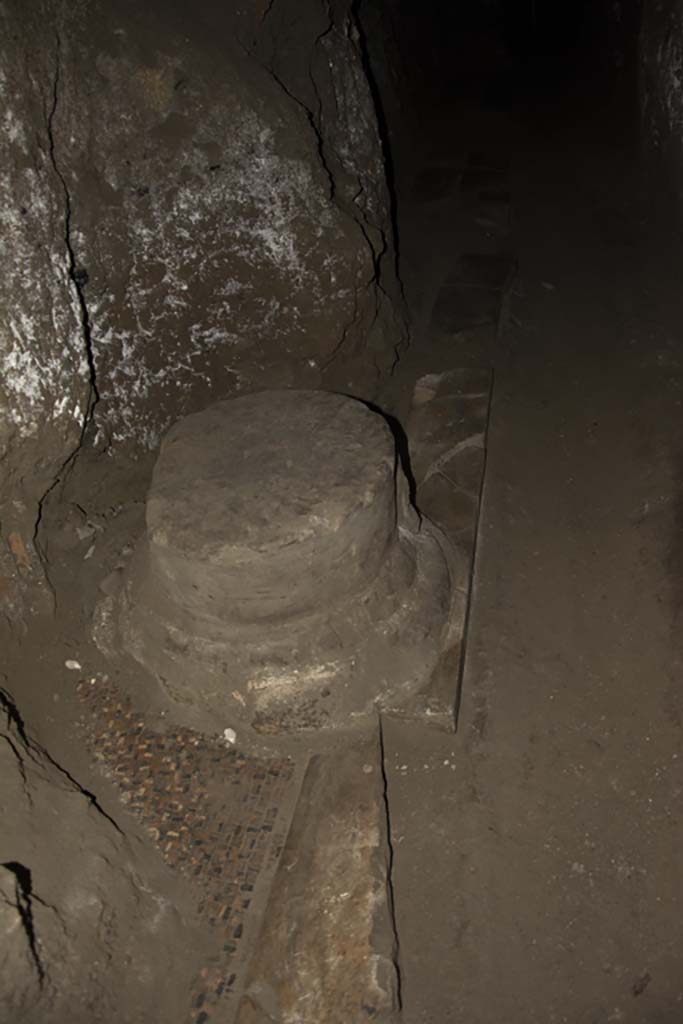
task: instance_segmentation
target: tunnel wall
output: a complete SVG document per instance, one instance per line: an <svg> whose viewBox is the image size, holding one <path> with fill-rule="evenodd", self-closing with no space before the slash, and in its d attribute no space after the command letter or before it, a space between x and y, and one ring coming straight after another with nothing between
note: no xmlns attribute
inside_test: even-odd
<svg viewBox="0 0 683 1024"><path fill-rule="evenodd" d="M266 0L218 5L202 0L193 4L96 0L86 4L9 0L0 7L0 146L3 278L0 284L0 513L4 535L15 524L35 519L38 503L79 444L154 448L170 422L216 399L265 386L333 386L371 397L375 381L391 366L406 334L393 267L389 203L375 109L363 62L362 43L351 0Z"/></svg>
<svg viewBox="0 0 683 1024"><path fill-rule="evenodd" d="M644 145L651 169L659 172L663 170L670 188L667 193L673 192L679 203L683 200L683 0L645 0L640 43L640 81L639 85Z"/></svg>

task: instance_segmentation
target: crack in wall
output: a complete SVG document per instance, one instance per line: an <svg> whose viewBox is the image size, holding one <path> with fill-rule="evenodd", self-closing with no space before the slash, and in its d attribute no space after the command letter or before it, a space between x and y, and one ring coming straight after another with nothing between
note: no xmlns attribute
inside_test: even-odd
<svg viewBox="0 0 683 1024"><path fill-rule="evenodd" d="M276 0L268 0L267 4L261 16L261 23L264 22L271 12L275 4Z"/></svg>
<svg viewBox="0 0 683 1024"><path fill-rule="evenodd" d="M328 182L328 200L338 206L357 225L370 252L373 277L364 287L368 288L375 286L385 298L389 298L381 283L380 262L387 248L386 236L381 232L383 246L381 252L377 253L367 230L367 220L361 208L355 203L353 204L359 215L355 217L345 205L338 202L336 185L333 173L327 161L324 150L325 143L319 122L322 116L322 100L309 62L308 74L319 106L317 119L313 111L291 91L277 74L270 66L259 61L262 66L286 95L302 109L315 136L317 152ZM347 337L351 331L359 322L359 311L358 290L354 295L354 309L349 323L343 326L340 339L327 359L320 367L325 372L345 348ZM333 22L316 38L314 46L318 45L334 28ZM369 334L378 317L378 310L376 306L372 323L368 329ZM358 193L363 191L361 183ZM393 365L399 360L397 356Z"/></svg>
<svg viewBox="0 0 683 1024"><path fill-rule="evenodd" d="M358 49L363 69L375 110L379 138L383 159L389 203L389 216L393 246L393 268L401 294L405 301L405 291L400 268L400 245L398 215L398 201L395 169L387 116L380 89L373 68L361 15L362 0L353 0L351 8L351 16L358 35ZM384 236L384 250L380 255L380 259L385 255L390 246Z"/></svg>
<svg viewBox="0 0 683 1024"><path fill-rule="evenodd" d="M333 203L336 198L336 186L332 172L327 162L324 152L324 140L314 114L304 102L291 92L282 80L270 66L259 62L276 83L290 99L302 109L310 126L314 133L316 140L316 147L321 164L328 181L328 199Z"/></svg>
<svg viewBox="0 0 683 1024"><path fill-rule="evenodd" d="M395 898L394 869L395 857L392 839L391 816L389 798L389 792L382 716L378 713L378 731L380 758L380 766L382 781L382 793L385 816L386 839L388 855L387 866L387 901L389 917L394 939L394 947L392 956L396 977L397 997L399 1013L403 1008L402 985L402 978L400 966L400 945L396 913Z"/></svg>
<svg viewBox="0 0 683 1024"><path fill-rule="evenodd" d="M4 687L0 687L0 709L5 712L8 730L14 729L20 740L27 757L36 764L40 763L36 754L43 758L61 775L67 780L72 788L83 796L98 814L105 818L120 835L125 836L124 832L113 817L104 810L94 793L87 789L74 778L69 771L56 761L47 750L28 736L22 717L10 693ZM9 737L7 737L16 755L21 759L21 753ZM22 762L21 773L26 774Z"/></svg>
<svg viewBox="0 0 683 1024"><path fill-rule="evenodd" d="M326 0L327 25L315 38L308 63L307 72L315 100L314 111L291 90L273 68L274 55L269 61L258 57L256 42L250 49L239 43L246 55L256 60L290 100L301 108L314 135L320 164L327 178L327 199L357 226L367 247L373 276L355 288L352 313L347 323L342 326L340 338L320 367L323 372L328 371L346 349L348 336L361 322L359 292L375 288L376 292L371 321L366 328L366 336L371 334L380 316L380 304L382 300L393 306L393 302L383 283L383 262L390 249L390 238L397 238L393 220L396 202L392 183L389 179L390 159L388 148L388 135L382 131L383 120L366 50L366 46L355 5L351 11L350 30L356 33L358 41L354 44L367 85L369 98L375 112L388 194L391 225L388 232L371 223L358 200L364 193L363 182L357 177L358 191L350 202L339 195L332 165L328 162L322 124L323 120L323 101L314 72L314 55L318 53L328 36L335 31L334 15L331 4ZM392 374L400 360L401 343L397 342L393 347L393 358L390 369ZM399 294L404 295L403 283L398 275L398 256L395 250L394 256ZM373 359L375 369L380 376L382 368L375 355ZM380 241L375 245L371 233L374 229L378 231ZM274 0L268 7L268 14L274 6ZM332 98L336 104L337 99L333 89Z"/></svg>
<svg viewBox="0 0 683 1024"><path fill-rule="evenodd" d="M33 914L33 898L32 877L30 869L19 862L9 861L0 865L13 874L15 882L15 901L14 905L19 915L27 940L32 961L37 974L39 988L43 990L46 980L46 971L39 950L39 944Z"/></svg>
<svg viewBox="0 0 683 1024"><path fill-rule="evenodd" d="M57 160L54 124L60 98L60 85L62 69L61 54L61 37L56 33L56 41L54 75L52 82L52 101L46 124L50 162L63 191L64 201L64 242L66 251L68 276L75 293L80 313L80 324L85 355L89 373L89 393L78 443L62 463L50 484L39 500L33 536L33 543L42 564L46 579L55 599L57 595L49 577L47 555L39 540L46 499L62 480L64 473L70 469L83 446L87 431L94 418L95 409L100 399L92 339L92 325L84 289L88 274L78 265L72 239L72 199L68 184Z"/></svg>
<svg viewBox="0 0 683 1024"><path fill-rule="evenodd" d="M90 377L90 396L84 417L83 432L91 421L100 396L97 385L96 372L92 340L92 332L90 315L83 288L87 277L84 270L78 266L72 240L72 199L66 179L59 166L56 154L56 144L54 130L54 122L59 102L59 91L61 75L61 40L58 34L56 38L55 71L53 82L52 106L48 117L47 126L50 159L55 173L61 184L64 195L64 239L67 255L69 277L75 289L81 314L81 323L84 346Z"/></svg>
<svg viewBox="0 0 683 1024"><path fill-rule="evenodd" d="M33 807L33 800L23 759L21 752L8 734L2 733L0 737L6 741L15 758L18 770L21 778L24 795L30 807Z"/></svg>
<svg viewBox="0 0 683 1024"><path fill-rule="evenodd" d="M4 687L0 687L0 706L5 713L7 722L7 729L13 728L18 734L25 748L30 751L30 741L27 735L22 717L13 699L10 694ZM4 680L7 677L3 675Z"/></svg>

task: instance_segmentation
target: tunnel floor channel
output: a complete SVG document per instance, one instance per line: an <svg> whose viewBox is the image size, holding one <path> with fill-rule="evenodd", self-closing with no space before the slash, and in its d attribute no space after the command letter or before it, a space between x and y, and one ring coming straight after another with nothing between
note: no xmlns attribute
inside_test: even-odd
<svg viewBox="0 0 683 1024"><path fill-rule="evenodd" d="M680 249L653 215L629 139L611 109L574 95L524 103L431 97L420 147L407 147L398 164L403 272L418 341L400 372L410 379L411 363L439 372L453 365L493 367L494 384L458 731L454 737L425 732L388 719L384 728L404 1018L411 1023L674 1022L683 1014L681 821L683 698L680 685L681 505L683 354Z"/></svg>

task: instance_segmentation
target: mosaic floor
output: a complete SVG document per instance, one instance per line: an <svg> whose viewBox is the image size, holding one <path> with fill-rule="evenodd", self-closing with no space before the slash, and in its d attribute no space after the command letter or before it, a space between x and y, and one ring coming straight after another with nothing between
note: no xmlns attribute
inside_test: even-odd
<svg viewBox="0 0 683 1024"><path fill-rule="evenodd" d="M216 934L216 954L197 976L187 1020L192 1024L229 1021L238 983L241 947L249 919L257 926L257 900L266 895L285 840L301 774L294 762L286 758L267 760L248 757L212 738L181 727L164 734L153 730L114 686L82 682L78 691L84 706L82 722L89 751L103 773L116 784L123 802L149 833L167 864L188 878L197 896L197 910Z"/></svg>

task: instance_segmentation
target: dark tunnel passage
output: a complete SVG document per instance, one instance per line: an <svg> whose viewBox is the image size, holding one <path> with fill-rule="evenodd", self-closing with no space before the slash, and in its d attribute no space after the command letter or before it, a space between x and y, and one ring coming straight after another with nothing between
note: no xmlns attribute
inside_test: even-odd
<svg viewBox="0 0 683 1024"><path fill-rule="evenodd" d="M164 0L5 0L0 6L0 698L0 812L0 1024L368 1024L675 1024L683 1018L682 615L683 599L683 0L198 0L192 5Z"/></svg>
<svg viewBox="0 0 683 1024"><path fill-rule="evenodd" d="M386 6L393 39L399 50L406 81L406 105L446 104L465 94L480 93L483 104L505 108L531 111L557 103L564 95L583 102L595 113L609 102L621 105L620 117L630 121L631 131L638 116L638 89L646 42L642 28L642 1L551 3L546 0L494 0L465 5L428 2L418 6L397 2Z"/></svg>
<svg viewBox="0 0 683 1024"><path fill-rule="evenodd" d="M417 1022L675 1021L680 1013L679 929L674 912L682 891L675 850L681 834L675 798L681 783L680 600L681 388L683 361L680 225L680 12L674 5L522 2L472 5L394 4L391 23L404 84L383 92L396 168L400 261L414 341L403 368L493 367L493 384L485 474L456 741L436 745L389 721L384 732L394 847L393 878L406 1020Z"/></svg>

